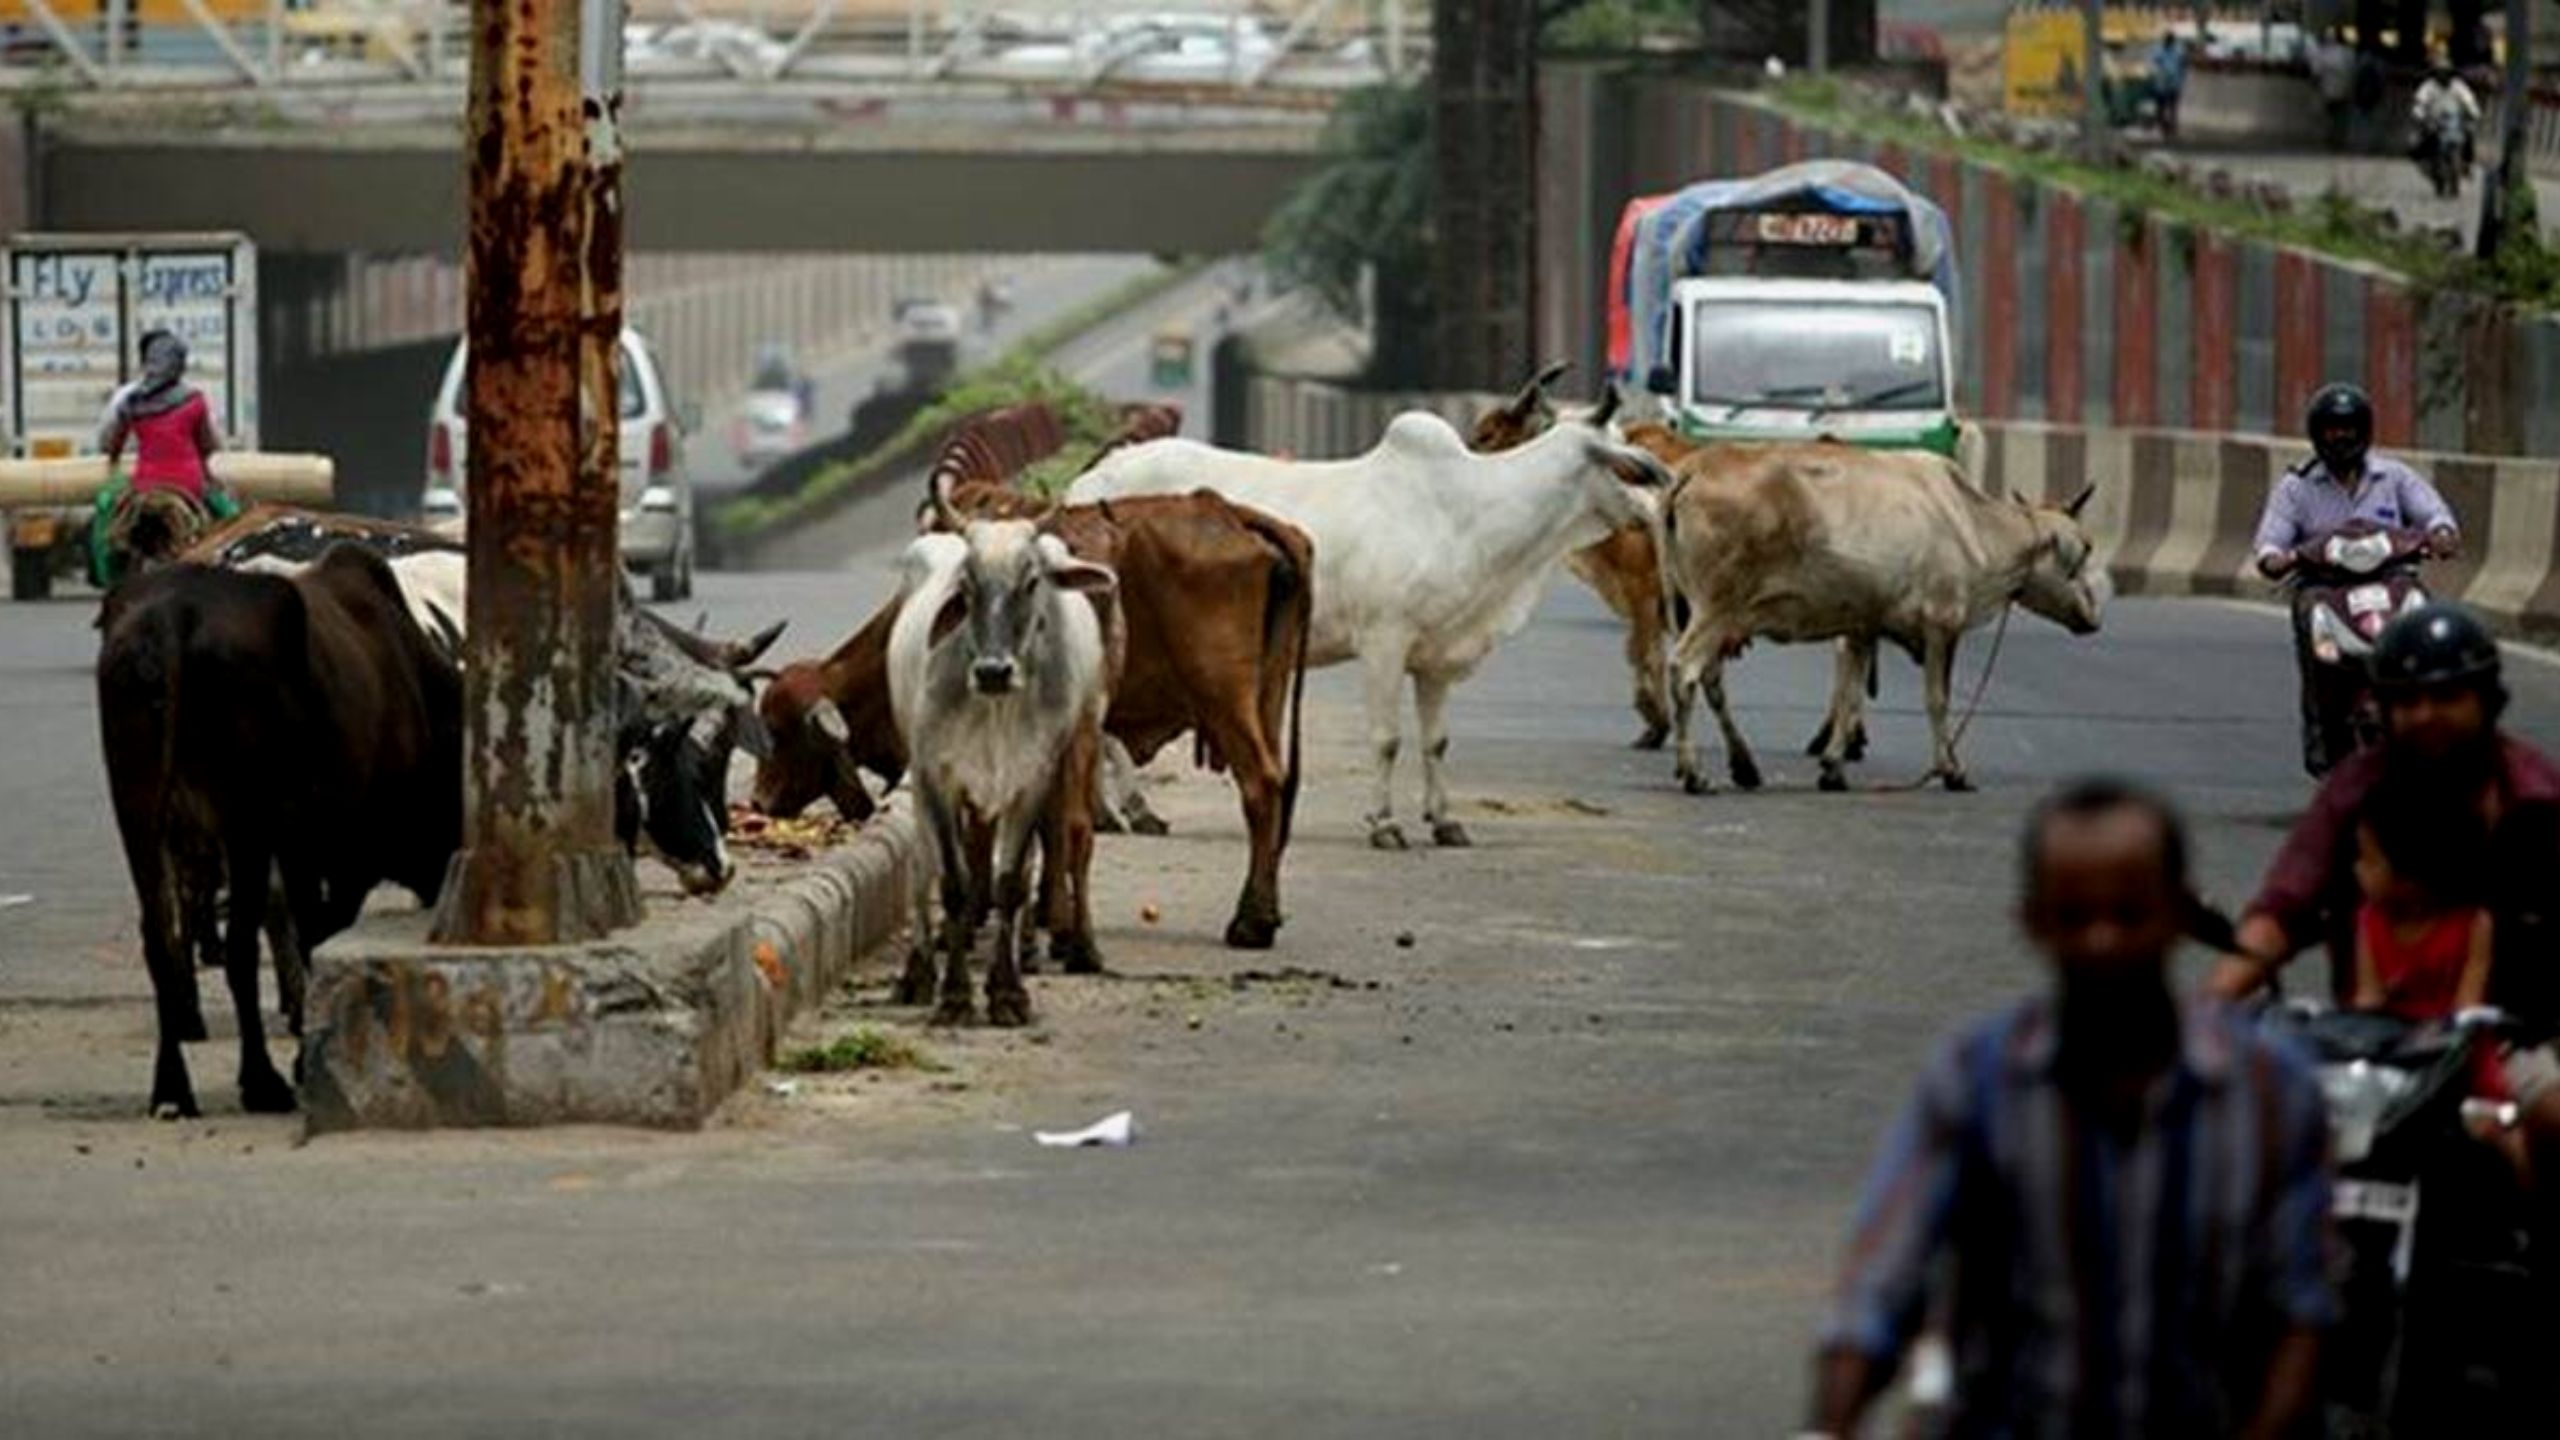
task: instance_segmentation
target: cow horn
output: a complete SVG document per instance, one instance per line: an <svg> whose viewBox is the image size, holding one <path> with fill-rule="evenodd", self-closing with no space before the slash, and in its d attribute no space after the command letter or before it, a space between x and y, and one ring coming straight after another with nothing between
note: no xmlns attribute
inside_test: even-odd
<svg viewBox="0 0 2560 1440"><path fill-rule="evenodd" d="M743 673L772 646L783 632L788 623L787 618L775 622L744 640L725 644L726 659L725 668Z"/></svg>
<svg viewBox="0 0 2560 1440"><path fill-rule="evenodd" d="M2075 497L2068 502L2063 508L2064 513L2076 520L2080 518L2096 492L2094 481L2085 484Z"/></svg>
<svg viewBox="0 0 2560 1440"><path fill-rule="evenodd" d="M1615 417L1621 404L1622 396L1616 384L1612 381L1604 385L1600 401L1588 418L1588 423L1596 427L1607 427Z"/></svg>
<svg viewBox="0 0 2560 1440"><path fill-rule="evenodd" d="M1570 369L1570 361L1559 360L1550 363L1525 381L1505 410L1514 420L1526 420L1533 411L1543 410L1546 405L1546 390Z"/></svg>
<svg viewBox="0 0 2560 1440"><path fill-rule="evenodd" d="M938 468L928 476L928 485L936 527L955 534L965 528L960 518L952 507L948 491L948 474Z"/></svg>
<svg viewBox="0 0 2560 1440"><path fill-rule="evenodd" d="M1045 506L1029 518L1033 522L1036 535L1051 535L1056 533L1056 527L1062 513L1063 503L1053 495L1047 502Z"/></svg>

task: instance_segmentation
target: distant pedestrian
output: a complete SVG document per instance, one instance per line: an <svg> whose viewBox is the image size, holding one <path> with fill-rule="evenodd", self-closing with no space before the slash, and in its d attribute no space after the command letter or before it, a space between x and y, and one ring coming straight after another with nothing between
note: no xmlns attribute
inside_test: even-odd
<svg viewBox="0 0 2560 1440"><path fill-rule="evenodd" d="M2313 80L2324 111L2328 147L2334 152L2348 148L2356 79L2357 58L2340 29L2333 27L2326 31L2312 49L2309 59Z"/></svg>
<svg viewBox="0 0 2560 1440"><path fill-rule="evenodd" d="M2181 1002L2170 989L2170 954L2193 917L2183 823L2166 803L2128 786L2093 780L2048 798L2024 833L2023 926L2052 966L2052 989L1966 1028L1941 1049L1885 1143L1863 1194L1835 1315L1823 1337L1813 1429L1845 1438L1892 1377L1924 1312L1943 1310L1955 1371L1949 1432L1983 1436L2274 1437L2291 1434L2315 1404L2319 1335L2336 1313L2326 1271L2328 1133L2321 1095L2308 1067L2214 1001Z"/></svg>
<svg viewBox="0 0 2560 1440"><path fill-rule="evenodd" d="M2178 138L2179 112L2188 73L2188 60L2183 39L2173 31L2163 30L2155 43L2151 56L2151 87L2159 130L2164 140L2173 142Z"/></svg>

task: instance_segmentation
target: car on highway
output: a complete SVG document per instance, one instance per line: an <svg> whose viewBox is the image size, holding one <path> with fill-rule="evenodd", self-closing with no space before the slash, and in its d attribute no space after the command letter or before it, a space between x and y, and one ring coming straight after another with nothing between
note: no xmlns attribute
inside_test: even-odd
<svg viewBox="0 0 2560 1440"><path fill-rule="evenodd" d="M686 599L692 594L696 550L694 492L685 464L684 436L696 419L694 408L680 403L653 348L639 332L627 328L621 333L619 376L619 525L621 557L629 569L649 576L654 600ZM468 342L457 342L436 392L429 417L427 470L421 510L429 522L458 519L463 515L468 432L462 406Z"/></svg>
<svg viewBox="0 0 2560 1440"><path fill-rule="evenodd" d="M815 391L808 377L798 371L783 353L772 349L762 356L732 421L732 448L742 469L755 470L800 450L808 443L808 429Z"/></svg>
<svg viewBox="0 0 2560 1440"><path fill-rule="evenodd" d="M936 298L907 297L895 302L893 317L899 339L902 343L933 342L956 342L961 338L964 322L958 306Z"/></svg>

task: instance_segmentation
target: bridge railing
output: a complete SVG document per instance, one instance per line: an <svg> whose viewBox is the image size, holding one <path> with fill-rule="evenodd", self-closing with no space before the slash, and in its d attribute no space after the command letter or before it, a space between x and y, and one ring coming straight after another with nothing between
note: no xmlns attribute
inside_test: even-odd
<svg viewBox="0 0 2560 1440"><path fill-rule="evenodd" d="M1190 11L1138 0L1060 8L965 0L643 0L624 27L625 84L640 91L687 88L888 91L919 86L978 87L1000 92L1167 94L1254 97L1321 96L1410 72L1428 61L1428 0L1208 0ZM395 87L451 89L467 76L468 6L445 0L0 0L0 90L55 89L70 92L296 91Z"/></svg>

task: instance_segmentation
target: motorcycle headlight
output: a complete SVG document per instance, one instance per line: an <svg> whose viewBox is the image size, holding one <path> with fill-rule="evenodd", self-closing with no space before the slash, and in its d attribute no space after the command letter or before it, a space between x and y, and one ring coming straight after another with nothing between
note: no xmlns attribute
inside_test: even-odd
<svg viewBox="0 0 2560 1440"><path fill-rule="evenodd" d="M2321 1066L2319 1082L2331 1116L2338 1162L2351 1164L2370 1154L2381 1118L2395 1101L2415 1087L2415 1077L2398 1069L2359 1059L2342 1065Z"/></svg>

